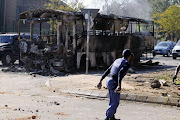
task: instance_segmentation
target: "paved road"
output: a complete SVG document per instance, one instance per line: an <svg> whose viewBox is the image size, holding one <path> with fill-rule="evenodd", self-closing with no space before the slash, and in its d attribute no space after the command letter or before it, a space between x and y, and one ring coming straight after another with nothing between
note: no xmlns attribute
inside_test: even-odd
<svg viewBox="0 0 180 120"><path fill-rule="evenodd" d="M27 120L32 116L36 116L38 120L102 120L104 119L105 111L108 106L108 101L106 100L87 99L74 97L75 96L59 95L54 95L52 96L0 96L0 120ZM137 103L121 101L121 103L117 111L117 112L116 116L122 120L179 120L180 118L180 109L176 107L172 107L160 105L152 104Z"/></svg>
<svg viewBox="0 0 180 120"><path fill-rule="evenodd" d="M87 99L65 94L62 94L50 87L45 86L46 81L50 78L46 77L38 76L34 77L26 74L19 73L21 74L13 73L4 73L0 72L0 78L1 76L0 85L1 85L0 90L0 120L29 120L32 116L37 118L37 120L103 120L105 116L105 112L109 101L107 100ZM121 101L120 105L117 112L117 117L123 120L180 120L180 108L161 105L151 104L137 103L133 102Z"/></svg>
<svg viewBox="0 0 180 120"><path fill-rule="evenodd" d="M152 60L153 63L158 62L159 62L159 65L161 66L147 66L140 68L137 69L136 72L141 74L142 73L148 72L146 73L157 71L166 70L168 69L175 70L176 66L180 63L180 57L178 57L178 58L174 60L173 58L172 60L172 56L168 57L163 57L162 55L159 55L155 56ZM145 60L143 57L142 60ZM149 53L148 56L149 57L150 57Z"/></svg>
<svg viewBox="0 0 180 120"><path fill-rule="evenodd" d="M37 120L103 120L105 116L105 112L109 101L107 100L88 99L74 96L65 94L61 94L57 91L50 87L47 87L45 84L49 78L40 76L34 77L27 74L21 73L6 73L0 72L0 120L28 120L33 117L36 117ZM122 101L118 109L116 116L122 120L180 120L180 108L154 104L137 103L133 102ZM170 57L166 57L156 56L153 61L158 61L167 65L172 66L176 66L180 59L174 60Z"/></svg>
<svg viewBox="0 0 180 120"><path fill-rule="evenodd" d="M153 59L153 62L160 62L161 65L176 66L178 65L179 62L180 64L180 57L176 58L178 59L173 59L172 56L168 57L163 57L162 55L158 55L154 57L156 58Z"/></svg>

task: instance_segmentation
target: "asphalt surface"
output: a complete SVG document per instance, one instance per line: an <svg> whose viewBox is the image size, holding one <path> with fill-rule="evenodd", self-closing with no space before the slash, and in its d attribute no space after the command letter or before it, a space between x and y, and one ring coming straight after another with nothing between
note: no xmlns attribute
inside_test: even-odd
<svg viewBox="0 0 180 120"><path fill-rule="evenodd" d="M103 120L105 117L105 112L108 106L108 100L101 100L81 98L73 96L61 95L54 95L52 96L0 96L0 120L27 120L31 118L32 116L36 116L36 119L41 120L84 120L82 119L89 120ZM175 107L164 106L160 105L152 104L137 103L121 101L121 103L119 107L118 108L116 116L117 118L121 118L121 120L179 120L180 118L180 112L179 108Z"/></svg>
<svg viewBox="0 0 180 120"><path fill-rule="evenodd" d="M107 99L100 100L98 99L88 99L84 97L66 94L63 94L53 90L51 87L47 87L46 83L49 78L41 76L34 77L27 74L21 73L9 73L11 72L6 73L0 72L0 86L1 84L0 91L0 120L28 120L32 119L41 120L103 120L105 117L105 113L108 106L109 100ZM174 107L166 105L150 104L146 103L132 102L122 101L122 99L118 108L116 116L117 118L121 118L121 120L180 120L180 107ZM163 59L160 61L165 61L168 66L174 66L180 61L177 59L170 62L171 58L170 57L166 57L156 56L155 60ZM173 62L176 61L177 63Z"/></svg>
<svg viewBox="0 0 180 120"><path fill-rule="evenodd" d="M173 59L172 56L166 57L167 56L163 57L162 55L158 55L153 58L153 62L160 62L160 65L171 66L178 66L176 65L180 64L180 57L177 57L177 59Z"/></svg>

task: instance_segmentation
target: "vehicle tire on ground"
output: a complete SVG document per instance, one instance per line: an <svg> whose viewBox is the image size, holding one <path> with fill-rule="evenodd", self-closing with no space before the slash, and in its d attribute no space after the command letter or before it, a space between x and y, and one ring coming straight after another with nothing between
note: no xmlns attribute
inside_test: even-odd
<svg viewBox="0 0 180 120"><path fill-rule="evenodd" d="M157 56L156 55L156 53L153 53L153 57Z"/></svg>
<svg viewBox="0 0 180 120"><path fill-rule="evenodd" d="M5 53L2 57L2 64L6 66L7 66L15 62L13 59L13 57L11 53Z"/></svg>
<svg viewBox="0 0 180 120"><path fill-rule="evenodd" d="M176 60L177 56L173 54L172 56L174 60L175 58Z"/></svg>
<svg viewBox="0 0 180 120"><path fill-rule="evenodd" d="M167 56L168 58L171 54L170 51L168 51Z"/></svg>
<svg viewBox="0 0 180 120"><path fill-rule="evenodd" d="M173 59L176 59L178 57L173 56Z"/></svg>

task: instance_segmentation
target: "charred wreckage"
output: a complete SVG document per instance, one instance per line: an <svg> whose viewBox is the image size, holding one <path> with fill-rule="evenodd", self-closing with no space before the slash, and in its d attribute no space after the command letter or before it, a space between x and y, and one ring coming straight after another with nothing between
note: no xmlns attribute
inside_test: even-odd
<svg viewBox="0 0 180 120"><path fill-rule="evenodd" d="M57 10L41 9L36 10L28 11L19 14L19 34L20 36L22 27L26 24L30 25L30 39L21 39L19 36L20 48L20 63L25 67L27 71L32 72L36 72L53 74L57 74L62 71L69 72L75 71L78 69L85 69L86 55L86 45L87 37L86 20L81 12L72 12ZM136 18L126 17L120 17L113 15L105 15L98 13L96 17L91 20L90 28L89 35L90 33L89 46L89 67L94 68L106 67L112 64L115 59L122 56L121 53L126 48L130 49L135 55L132 61L131 60L133 66L137 65L144 51L151 51L154 46L154 23L155 22ZM33 36L38 33L38 37L34 38ZM49 30L46 29L49 24ZM34 28L38 26L38 30Z"/></svg>

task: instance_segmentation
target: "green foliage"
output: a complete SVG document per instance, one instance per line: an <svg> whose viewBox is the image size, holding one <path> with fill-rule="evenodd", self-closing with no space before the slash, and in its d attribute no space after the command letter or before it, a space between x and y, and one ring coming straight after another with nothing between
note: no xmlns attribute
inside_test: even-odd
<svg viewBox="0 0 180 120"><path fill-rule="evenodd" d="M175 34L177 38L180 34L180 7L177 5L173 5L171 6L164 11L163 13L158 13L160 12L155 13L153 17L154 18L154 22L159 25L159 32L166 32L172 35Z"/></svg>
<svg viewBox="0 0 180 120"><path fill-rule="evenodd" d="M69 3L68 4L66 0L63 1L59 0L49 0L45 5L47 8L48 9L64 10L67 11L78 11L83 8L84 8L83 3L81 2L79 2L76 0L72 2L72 1Z"/></svg>

